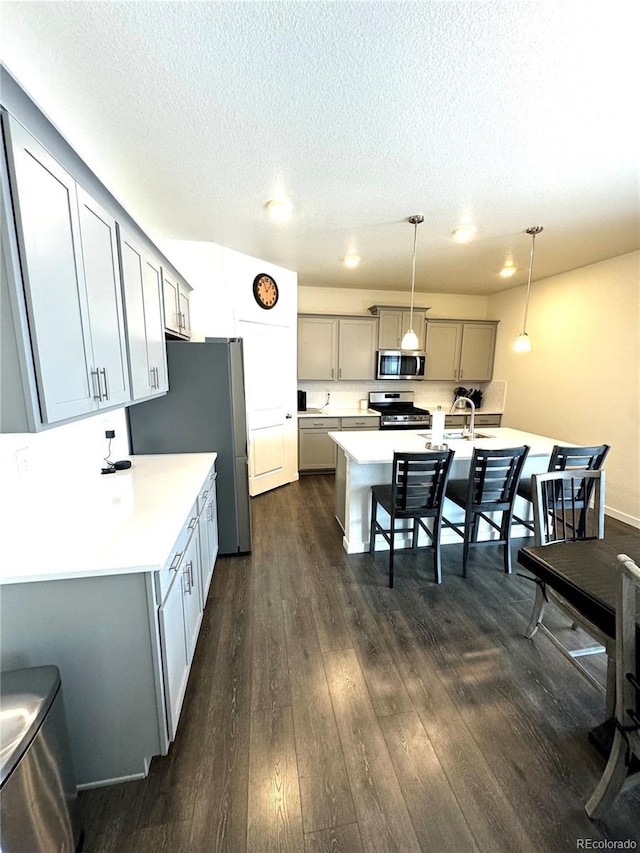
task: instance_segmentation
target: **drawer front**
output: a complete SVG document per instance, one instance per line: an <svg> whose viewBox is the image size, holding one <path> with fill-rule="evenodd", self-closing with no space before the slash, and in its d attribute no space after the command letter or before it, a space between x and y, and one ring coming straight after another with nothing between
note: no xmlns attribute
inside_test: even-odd
<svg viewBox="0 0 640 853"><path fill-rule="evenodd" d="M341 419L338 417L320 417L316 418L299 418L299 428L304 430L309 429L324 429L330 431L339 430L341 425Z"/></svg>
<svg viewBox="0 0 640 853"><path fill-rule="evenodd" d="M193 506L167 561L163 567L155 576L157 603L161 604L164 600L175 576L179 569L184 553L188 546L194 531L197 525L199 513L198 508L198 501L196 501Z"/></svg>
<svg viewBox="0 0 640 853"><path fill-rule="evenodd" d="M341 417L341 428L349 430L365 429L366 430L377 430L379 427L379 417L375 416L354 417Z"/></svg>
<svg viewBox="0 0 640 853"><path fill-rule="evenodd" d="M475 426L488 426L499 427L501 424L501 415L497 414L488 414L484 415L476 415L475 420Z"/></svg>
<svg viewBox="0 0 640 853"><path fill-rule="evenodd" d="M216 476L217 476L216 472L212 469L207 476L198 496L198 515L202 514L206 505L207 505L208 499L215 485Z"/></svg>

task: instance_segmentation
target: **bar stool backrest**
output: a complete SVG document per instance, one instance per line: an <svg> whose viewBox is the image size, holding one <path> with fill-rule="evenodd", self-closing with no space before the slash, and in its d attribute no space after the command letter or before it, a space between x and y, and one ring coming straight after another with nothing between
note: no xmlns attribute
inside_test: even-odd
<svg viewBox="0 0 640 853"><path fill-rule="evenodd" d="M423 453L394 453L392 480L392 502L396 509L396 517L414 517L420 515L421 511L429 512L441 506L448 479L452 455L449 451L434 451Z"/></svg>
<svg viewBox="0 0 640 853"><path fill-rule="evenodd" d="M523 466L529 449L526 445L521 447L493 450L475 448L470 467L468 503L481 509L505 509L513 502Z"/></svg>

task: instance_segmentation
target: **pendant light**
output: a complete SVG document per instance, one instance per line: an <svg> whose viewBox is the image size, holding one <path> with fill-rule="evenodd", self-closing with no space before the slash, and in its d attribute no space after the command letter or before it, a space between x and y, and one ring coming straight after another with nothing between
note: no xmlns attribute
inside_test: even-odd
<svg viewBox="0 0 640 853"><path fill-rule="evenodd" d="M413 311L414 303L415 281L416 250L417 240L417 226L424 221L424 216L419 214L410 216L407 221L414 226L414 238L413 249L412 272L410 316L409 328L403 336L401 343L401 350L418 350L419 346L418 338L413 329Z"/></svg>
<svg viewBox="0 0 640 853"><path fill-rule="evenodd" d="M514 351L519 352L527 352L531 350L531 342L526 329L530 292L535 246L535 237L544 230L542 226L531 226L526 231L532 238L526 297L522 331L513 344Z"/></svg>

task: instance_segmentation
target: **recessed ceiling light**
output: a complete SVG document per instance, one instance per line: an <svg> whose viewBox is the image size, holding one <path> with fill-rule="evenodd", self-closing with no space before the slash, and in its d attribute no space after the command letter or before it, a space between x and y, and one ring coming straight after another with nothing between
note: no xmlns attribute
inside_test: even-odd
<svg viewBox="0 0 640 853"><path fill-rule="evenodd" d="M279 222L284 222L290 217L292 209L292 204L290 200L285 198L274 198L267 201L265 206L267 209L272 220Z"/></svg>
<svg viewBox="0 0 640 853"><path fill-rule="evenodd" d="M361 257L357 253L353 252L349 252L344 256L343 261L344 266L348 268L353 268L357 267L361 260Z"/></svg>
<svg viewBox="0 0 640 853"><path fill-rule="evenodd" d="M464 243L470 241L475 235L477 231L476 226L470 224L460 226L453 231L452 234L454 240L459 243Z"/></svg>
<svg viewBox="0 0 640 853"><path fill-rule="evenodd" d="M499 275L504 278L508 278L512 276L517 272L517 268L513 264L508 262L503 268L500 272Z"/></svg>

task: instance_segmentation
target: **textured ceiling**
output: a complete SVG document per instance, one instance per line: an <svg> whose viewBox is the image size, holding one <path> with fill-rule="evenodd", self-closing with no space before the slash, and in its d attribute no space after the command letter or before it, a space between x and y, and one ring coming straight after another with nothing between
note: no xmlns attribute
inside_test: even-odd
<svg viewBox="0 0 640 853"><path fill-rule="evenodd" d="M113 193L153 237L215 242L298 271L300 285L406 290L410 284L413 231L405 217L418 212L426 217L418 232L417 289L425 292L488 293L525 283L530 246L525 228L539 224L546 229L536 241L535 280L640 248L639 154L640 148L640 5L634 0L576 0L424 2L0 2L1 60ZM295 205L287 225L274 225L264 212L266 199L285 192ZM478 226L476 240L464 246L452 244L451 231L466 220ZM359 268L348 271L339 262L352 246L363 257ZM520 272L508 282L496 275L510 254Z"/></svg>

